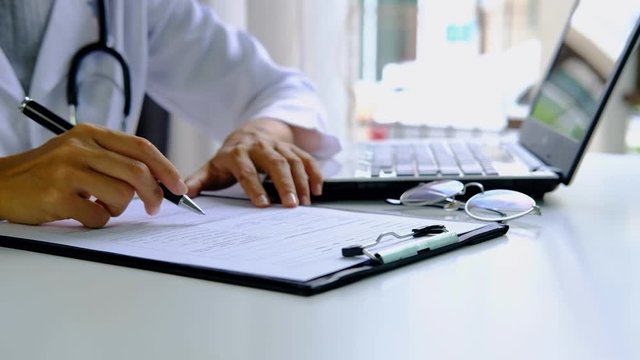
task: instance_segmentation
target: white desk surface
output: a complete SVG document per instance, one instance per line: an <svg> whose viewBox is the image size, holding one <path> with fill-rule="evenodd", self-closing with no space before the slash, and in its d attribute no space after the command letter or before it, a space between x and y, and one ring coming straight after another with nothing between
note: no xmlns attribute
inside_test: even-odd
<svg viewBox="0 0 640 360"><path fill-rule="evenodd" d="M447 254L377 276L310 298L22 251L0 248L0 359L428 359L640 359L640 225L640 156L589 154L571 187L562 187L544 197L542 217L530 216L513 222L508 236ZM441 211L427 210L431 216L443 216ZM389 207L390 211L399 211L401 207Z"/></svg>

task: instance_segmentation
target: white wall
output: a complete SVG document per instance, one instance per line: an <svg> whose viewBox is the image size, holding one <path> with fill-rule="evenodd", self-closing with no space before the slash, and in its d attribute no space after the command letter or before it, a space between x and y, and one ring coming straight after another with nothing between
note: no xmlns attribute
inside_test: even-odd
<svg viewBox="0 0 640 360"><path fill-rule="evenodd" d="M330 131L344 140L348 137L352 108L352 85L356 75L357 54L353 52L357 45L355 31L357 18L356 13L357 0L248 0L247 29L260 40L277 63L301 69L316 84L319 95L328 111L328 123Z"/></svg>
<svg viewBox="0 0 640 360"><path fill-rule="evenodd" d="M575 0L539 0L539 15L540 20L539 29L539 37L542 47L542 58L541 65L544 71L547 67L556 48L561 33L565 25L570 12L575 3Z"/></svg>
<svg viewBox="0 0 640 360"><path fill-rule="evenodd" d="M179 119L172 119L169 143L169 158L184 177L188 176L209 160L215 152L219 145L206 136L202 134L190 124ZM213 7L221 18L240 28L246 28L246 4L245 0L200 0L204 3Z"/></svg>

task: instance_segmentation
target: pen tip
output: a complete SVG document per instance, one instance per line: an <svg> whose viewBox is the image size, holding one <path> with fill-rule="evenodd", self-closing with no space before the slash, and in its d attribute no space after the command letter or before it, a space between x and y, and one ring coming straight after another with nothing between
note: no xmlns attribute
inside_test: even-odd
<svg viewBox="0 0 640 360"><path fill-rule="evenodd" d="M19 111L23 112L26 107L28 103L32 101L32 99L28 97L25 97L21 103L20 103L18 108L19 110Z"/></svg>
<svg viewBox="0 0 640 360"><path fill-rule="evenodd" d="M191 199L187 196L183 195L180 201L180 205L193 212L201 215L205 215L204 211Z"/></svg>

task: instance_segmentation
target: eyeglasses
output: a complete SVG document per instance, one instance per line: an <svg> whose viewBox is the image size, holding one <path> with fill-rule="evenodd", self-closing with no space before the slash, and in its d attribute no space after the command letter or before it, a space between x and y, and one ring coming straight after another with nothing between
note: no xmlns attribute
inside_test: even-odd
<svg viewBox="0 0 640 360"><path fill-rule="evenodd" d="M399 200L388 199L387 202L394 204L414 206L443 205L444 209L452 211L464 206L465 212L474 219L482 221L508 221L531 213L541 215L540 209L532 198L525 194L511 190L492 190L484 191L484 187L480 183L472 182L465 184L455 180L440 180L419 185L406 191L401 195ZM464 202L454 199L458 196L464 195L470 187L478 187L480 192Z"/></svg>

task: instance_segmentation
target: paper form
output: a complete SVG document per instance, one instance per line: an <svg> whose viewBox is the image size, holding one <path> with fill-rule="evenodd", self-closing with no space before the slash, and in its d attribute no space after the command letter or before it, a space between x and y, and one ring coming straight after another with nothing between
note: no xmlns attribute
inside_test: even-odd
<svg viewBox="0 0 640 360"><path fill-rule="evenodd" d="M345 258L341 256L341 247L369 243L382 233L393 231L399 234L407 234L414 228L437 223L446 225L450 231L464 232L481 226L473 223L446 222L384 214L363 213L309 206L302 206L292 209L275 206L263 209L256 208L248 201L223 199L211 197L197 197L197 203L205 210L206 216L195 215L168 202L164 202L158 215L150 216L145 213L143 203L135 199L121 217L111 219L105 228L95 230L85 228L75 221L61 221L39 226L31 226L0 222L0 234L20 238L30 239L168 262L206 267L222 270L300 281L307 281L348 267L364 261L365 257Z"/></svg>

